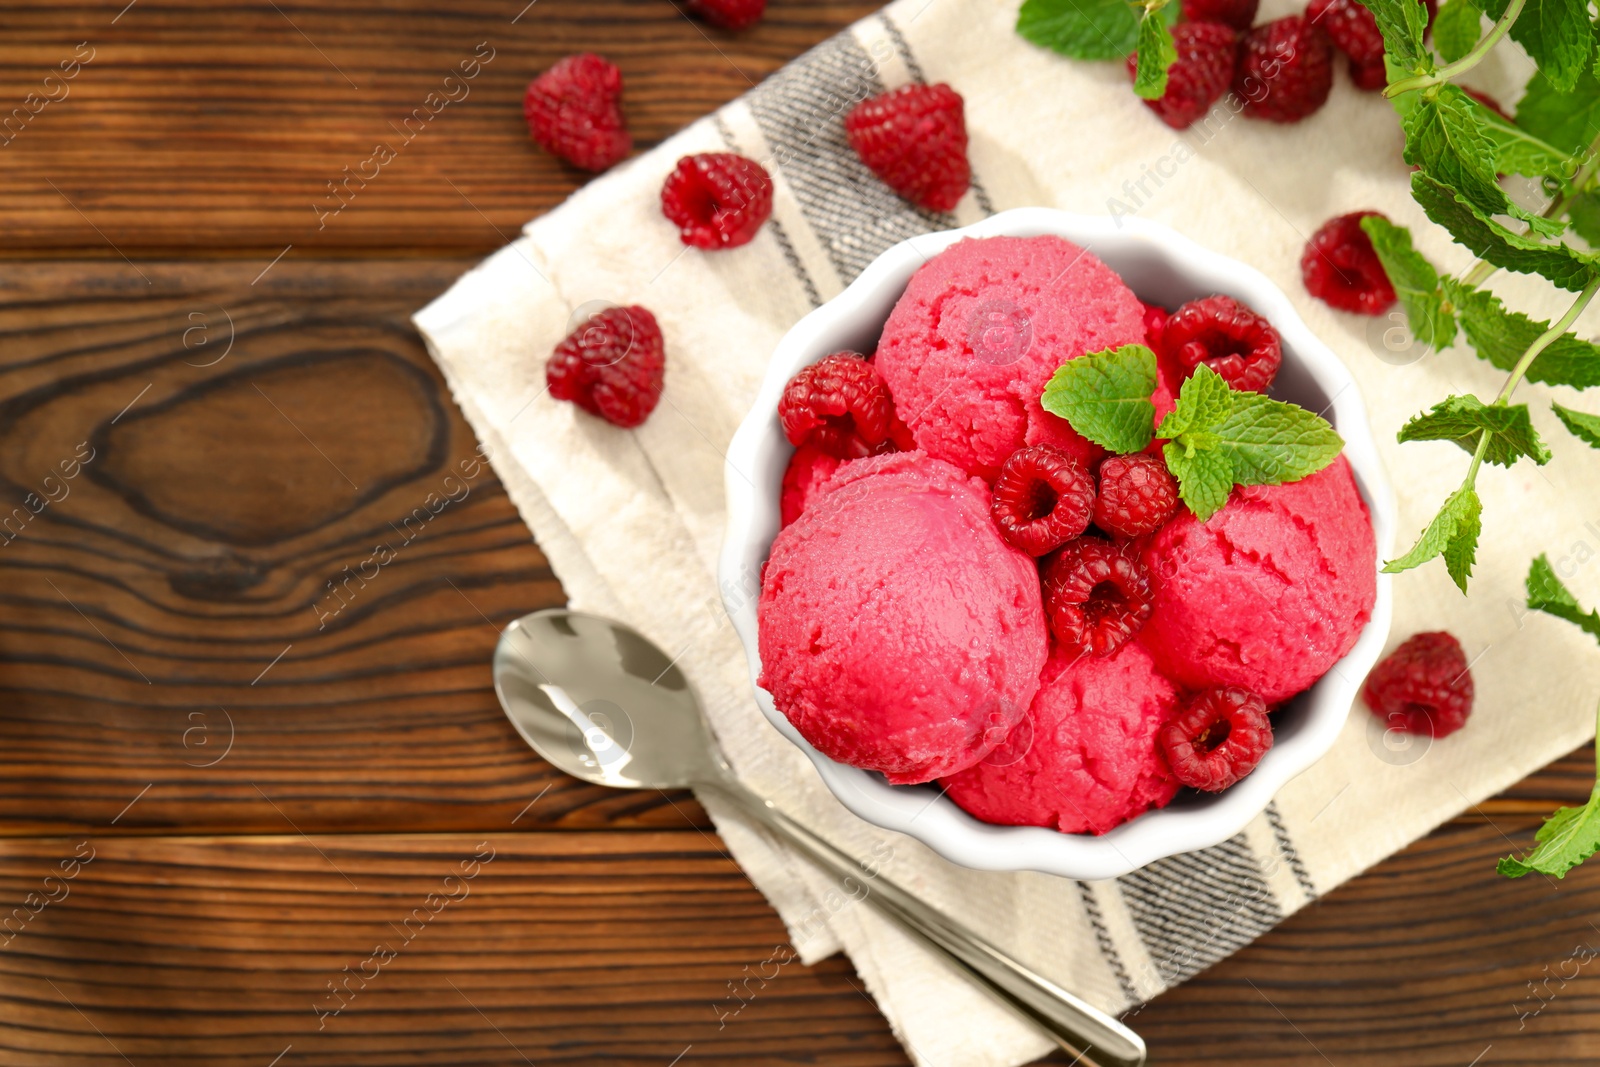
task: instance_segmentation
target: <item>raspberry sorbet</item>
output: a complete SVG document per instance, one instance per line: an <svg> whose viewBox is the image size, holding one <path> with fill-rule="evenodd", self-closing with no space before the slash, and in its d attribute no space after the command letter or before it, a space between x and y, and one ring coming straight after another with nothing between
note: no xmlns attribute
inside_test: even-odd
<svg viewBox="0 0 1600 1067"><path fill-rule="evenodd" d="M1226 506L1202 524L1186 509L1154 535L1144 554L1155 595L1155 608L1140 636L1164 674L1185 687L1237 686L1254 692L1270 704L1286 699L1313 684L1352 647L1371 615L1376 589L1376 546L1372 525L1347 461L1341 456L1331 465L1300 481L1275 486L1238 486Z"/></svg>
<svg viewBox="0 0 1600 1067"><path fill-rule="evenodd" d="M1112 270L1086 250L1053 235L1027 238L1000 237L961 240L918 269L885 325L874 361L894 396L897 413L910 428L918 448L992 482L1007 457L1025 444L1049 444L1085 461L1099 457L1099 450L1039 404L1044 385L1063 361L1089 352L1146 340L1143 305Z"/></svg>
<svg viewBox="0 0 1600 1067"><path fill-rule="evenodd" d="M982 762L944 781L949 795L962 809L990 823L1053 827L1067 833L1103 833L1145 811L1168 803L1179 787L1154 739L1159 728L1178 708L1176 688L1157 671L1149 653L1135 642L1123 646L1113 657L1074 657L1056 649L1044 670L1039 691L1025 717L1004 744Z"/></svg>
<svg viewBox="0 0 1600 1067"><path fill-rule="evenodd" d="M809 499L803 514L774 539L758 604L762 687L772 695L776 707L815 748L837 761L880 772L896 784L923 782L959 771L980 759L999 743L1032 702L1047 655L1047 635L1035 562L1003 542L990 517L990 494L982 482L918 451L866 458L846 464Z"/></svg>

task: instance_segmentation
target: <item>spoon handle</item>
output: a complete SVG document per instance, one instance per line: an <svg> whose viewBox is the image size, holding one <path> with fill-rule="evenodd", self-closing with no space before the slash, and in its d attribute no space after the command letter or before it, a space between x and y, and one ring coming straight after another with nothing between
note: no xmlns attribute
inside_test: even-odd
<svg viewBox="0 0 1600 1067"><path fill-rule="evenodd" d="M1144 1041L1129 1028L1050 981L989 942L815 834L734 780L705 784L735 803L739 810L780 837L846 886L859 885L867 902L1001 1004L1044 1031L1063 1048L1100 1067L1141 1067L1147 1061Z"/></svg>

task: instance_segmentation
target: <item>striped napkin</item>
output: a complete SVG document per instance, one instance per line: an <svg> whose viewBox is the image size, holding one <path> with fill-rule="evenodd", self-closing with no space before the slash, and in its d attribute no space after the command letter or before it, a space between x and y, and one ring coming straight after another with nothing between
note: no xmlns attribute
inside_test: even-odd
<svg viewBox="0 0 1600 1067"><path fill-rule="evenodd" d="M1341 315L1305 295L1296 266L1307 235L1330 215L1371 207L1415 228L1421 250L1454 271L1467 259L1410 201L1398 127L1384 102L1340 79L1325 109L1288 128L1239 118L1226 106L1183 135L1164 127L1134 98L1121 65L1069 62L1015 36L1016 0L900 0L778 71L750 93L581 190L414 318L450 387L576 607L625 619L680 658L740 776L787 811L856 855L882 857L885 873L1107 1011L1121 1012L1198 973L1358 872L1588 738L1600 661L1576 629L1523 611L1520 581L1531 555L1548 549L1586 602L1600 601L1600 568L1584 565L1600 542L1591 487L1600 465L1536 404L1535 419L1558 454L1549 468L1485 472L1485 539L1471 601L1462 600L1438 565L1400 577L1394 636L1447 626L1465 642L1478 682L1478 713L1465 731L1433 744L1386 735L1376 719L1357 707L1334 749L1233 840L1102 883L964 870L848 814L821 785L806 759L767 725L752 699L742 651L725 617L714 571L723 528L723 450L751 402L776 342L801 315L833 296L888 245L1023 204L1152 218L1266 272L1296 301L1301 315L1348 363L1366 398L1400 497L1402 539L1419 529L1465 469L1464 456L1450 443L1394 445L1392 430L1449 391L1498 389L1501 375L1461 350L1426 358L1393 343L1397 322ZM1026 1063L1050 1047L816 872L705 798L731 853L783 917L804 963L843 949L915 1062L964 1067ZM913 210L869 174L845 144L839 119L857 99L912 81L947 81L965 97L975 177L971 191L950 215ZM657 412L637 431L621 432L545 395L542 366L553 345L600 301L650 306L663 326L668 352L667 388ZM764 162L776 181L774 217L749 246L715 254L684 249L658 209L660 182L682 154L733 150ZM779 964L751 959L706 1011L730 1027ZM1514 306L1548 315L1553 298L1538 281L1501 274L1494 283ZM1521 71L1492 68L1480 86L1503 93ZM1265 0L1262 19L1289 13L1292 0Z"/></svg>

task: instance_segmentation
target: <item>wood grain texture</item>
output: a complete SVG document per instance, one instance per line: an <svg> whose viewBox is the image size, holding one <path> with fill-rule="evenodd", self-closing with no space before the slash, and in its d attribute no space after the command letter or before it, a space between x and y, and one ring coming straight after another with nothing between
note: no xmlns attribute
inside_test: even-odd
<svg viewBox="0 0 1600 1067"><path fill-rule="evenodd" d="M500 625L563 594L491 472L464 477L476 446L407 319L475 260L586 180L529 144L518 106L526 80L565 52L595 49L622 65L635 141L647 149L876 4L774 0L760 28L738 36L690 23L669 0L231 2L109 1L0 3L0 714L0 1063L25 1065L756 1064L902 1065L907 1061L846 961L786 965L785 932L686 796L605 792L560 776L530 753L504 721L489 686L488 657ZM1587 746L1410 847L1133 1017L1159 1064L1423 1065L1600 1063L1600 1003L1594 990L1600 869L1581 868L1562 882L1499 879L1493 859L1525 841L1550 807L1588 795L1594 751ZM422 122L415 112L486 41L493 54L460 98ZM460 901L428 909L483 841L496 850ZM405 142L374 179L328 192L387 139ZM65 94L45 77L77 61ZM376 944L396 953L373 974Z"/></svg>
<svg viewBox="0 0 1600 1067"><path fill-rule="evenodd" d="M0 1059L12 1065L196 1063L261 1067L289 1047L284 1064L623 1064L799 1062L858 1067L907 1062L847 964L835 958L811 969L792 961L781 925L709 835L681 830L602 832L215 838L65 837L0 842L0 939ZM1129 1018L1151 1043L1153 1064L1434 1065L1595 1063L1600 871L1580 869L1559 886L1500 880L1492 866L1505 843L1491 826L1458 826L1422 841L1293 918L1267 937ZM61 861L93 856L63 880Z"/></svg>
<svg viewBox="0 0 1600 1067"><path fill-rule="evenodd" d="M752 31L734 35L689 19L669 0L349 0L334 5L285 0L139 0L118 16L126 0L90 3L0 3L0 192L6 227L0 256L226 255L265 261L293 244L292 257L319 252L406 255L483 254L503 244L530 218L564 198L589 177L532 145L520 108L527 81L566 53L585 49L608 55L625 73L625 114L641 151L743 92L790 58L880 5L859 0L779 0ZM392 149L392 161L373 162L380 143Z"/></svg>
<svg viewBox="0 0 1600 1067"><path fill-rule="evenodd" d="M682 798L614 793L558 776L517 739L490 690L489 659L500 625L565 598L449 398L407 318L468 266L456 261L281 262L252 286L253 267L68 262L0 267L0 705L0 831L13 835L105 826L141 789L150 788L117 824L119 830L460 829L504 826L534 796L549 788L533 819L566 825L686 825Z"/></svg>

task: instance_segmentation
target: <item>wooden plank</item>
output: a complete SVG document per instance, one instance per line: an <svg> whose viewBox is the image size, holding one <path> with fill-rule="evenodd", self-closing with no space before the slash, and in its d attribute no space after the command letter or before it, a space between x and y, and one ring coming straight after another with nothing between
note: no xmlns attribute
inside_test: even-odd
<svg viewBox="0 0 1600 1067"><path fill-rule="evenodd" d="M741 93L789 59L880 5L867 0L775 0L760 27L735 35L690 20L668 0L409 0L343 0L339 3L139 0L118 16L122 3L0 3L0 195L7 229L0 255L236 256L264 262L292 244L291 256L333 250L410 255L485 254L589 178L532 145L520 110L527 81L566 53L583 50L603 52L624 70L626 114L640 151Z"/></svg>
<svg viewBox="0 0 1600 1067"><path fill-rule="evenodd" d="M116 824L123 830L444 829L501 826L546 788L536 819L567 825L685 825L685 817L661 794L623 794L582 786L535 758L505 721L490 687L489 660L499 626L525 612L564 601L559 586L492 473L475 460L476 445L407 318L469 265L458 260L280 264L253 286L254 267L94 262L0 267L0 700L0 833L36 833L104 826L142 789L142 800ZM392 561L373 563L376 544L392 546Z"/></svg>
<svg viewBox="0 0 1600 1067"><path fill-rule="evenodd" d="M292 836L212 839L72 837L0 842L0 902L26 915L0 934L0 1055L13 1064L190 1063L261 1067L291 1045L285 1064L624 1064L798 1062L879 1066L906 1062L848 966L837 959L811 969L790 961L783 928L712 837L691 831L500 832L479 835ZM1280 930L1132 1016L1159 1064L1464 1065L1493 1045L1480 1063L1591 1062L1598 1001L1590 956L1600 945L1591 917L1600 906L1600 870L1580 869L1556 889L1535 879L1509 883L1492 872L1505 841L1489 826L1459 826L1429 838L1290 920ZM72 880L61 879L61 861L91 855ZM1513 836L1531 827L1501 824Z"/></svg>

